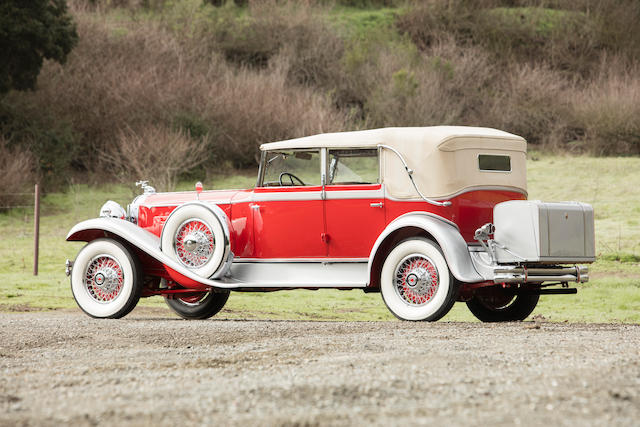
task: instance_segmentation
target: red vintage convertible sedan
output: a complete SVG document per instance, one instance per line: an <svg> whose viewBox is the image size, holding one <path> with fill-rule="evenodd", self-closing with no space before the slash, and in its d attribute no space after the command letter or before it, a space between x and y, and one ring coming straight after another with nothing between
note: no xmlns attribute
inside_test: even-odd
<svg viewBox="0 0 640 427"><path fill-rule="evenodd" d="M527 200L526 169L526 141L519 136L489 128L437 126L418 128L390 128L318 135L264 144L256 187L245 190L204 191L198 183L192 192L157 193L147 182L140 182L144 192L125 209L110 200L101 208L100 217L82 222L71 229L66 240L88 242L67 266L73 294L80 308L94 318L121 318L132 310L140 298L161 294L176 313L186 319L207 319L221 310L232 291L263 291L332 288L379 292L390 311L400 319L436 321L446 315L456 301L465 301L472 313L482 321L521 321L533 312L541 294L576 293L568 284L588 281L587 267L578 265L595 261L593 209L580 202L545 203Z"/></svg>

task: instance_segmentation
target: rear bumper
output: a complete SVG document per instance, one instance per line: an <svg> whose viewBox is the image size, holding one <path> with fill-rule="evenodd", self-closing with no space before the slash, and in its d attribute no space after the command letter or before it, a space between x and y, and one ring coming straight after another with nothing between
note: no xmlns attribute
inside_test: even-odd
<svg viewBox="0 0 640 427"><path fill-rule="evenodd" d="M519 284L532 283L554 282L565 283L571 282L582 283L588 282L589 278L587 266L576 266L570 267L529 267L525 266L509 267L495 267L494 274L493 283Z"/></svg>

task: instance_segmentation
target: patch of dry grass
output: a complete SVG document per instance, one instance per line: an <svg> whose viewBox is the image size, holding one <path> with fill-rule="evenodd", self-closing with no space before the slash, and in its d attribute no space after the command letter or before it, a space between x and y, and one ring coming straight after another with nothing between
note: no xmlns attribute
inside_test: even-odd
<svg viewBox="0 0 640 427"><path fill-rule="evenodd" d="M36 182L36 176L35 171L36 165L34 156L30 152L17 147L10 148L8 141L0 135L0 210L0 214L6 208L13 206L22 204L25 198L22 192L29 190Z"/></svg>

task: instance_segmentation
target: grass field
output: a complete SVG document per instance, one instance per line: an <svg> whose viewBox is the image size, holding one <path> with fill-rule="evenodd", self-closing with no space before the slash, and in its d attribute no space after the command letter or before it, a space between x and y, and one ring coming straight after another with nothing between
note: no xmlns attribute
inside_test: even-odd
<svg viewBox="0 0 640 427"><path fill-rule="evenodd" d="M640 189L640 158L603 158L551 156L530 153L528 165L529 197L546 201L579 200L594 205L596 222L596 246L599 259L591 268L591 281L581 286L578 295L544 296L534 313L552 321L623 322L640 323ZM47 194L42 201L40 256L40 274L33 277L33 225L32 211L19 209L0 215L0 309L12 311L66 309L77 309L70 291L68 279L63 272L65 258L73 259L83 243L69 243L64 240L67 232L76 222L96 216L100 207L109 198L125 205L135 196L137 190L121 185L105 185L98 188L75 184L65 193ZM348 320L393 320L378 294L365 294L359 290L349 291L326 290L320 291L298 290L268 293L233 293L220 318ZM241 172L229 177L214 177L211 182L205 182L205 188L232 188L251 187L255 182L255 172ZM444 320L455 321L475 320L464 304L457 304ZM141 306L165 306L161 298L155 297L141 301ZM193 183L183 183L180 188L190 188ZM172 315L167 307L166 316Z"/></svg>

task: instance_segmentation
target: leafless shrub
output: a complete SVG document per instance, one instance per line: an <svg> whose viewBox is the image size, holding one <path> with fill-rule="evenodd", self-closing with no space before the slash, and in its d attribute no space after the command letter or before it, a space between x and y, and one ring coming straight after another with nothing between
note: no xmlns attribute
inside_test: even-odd
<svg viewBox="0 0 640 427"><path fill-rule="evenodd" d="M22 204L26 198L21 193L30 190L31 186L35 184L36 180L35 167L35 160L33 156L30 152L16 148L9 148L8 142L4 137L0 136L0 207L5 208Z"/></svg>
<svg viewBox="0 0 640 427"><path fill-rule="evenodd" d="M425 53L413 59L404 57L400 50L388 51L380 55L376 70L372 71L378 78L371 96L367 101L366 111L373 126L419 126L445 124L476 124L482 121L482 115L479 111L485 99L484 93L485 85L492 76L493 71L486 54L478 49L458 47L452 39L438 42Z"/></svg>
<svg viewBox="0 0 640 427"><path fill-rule="evenodd" d="M119 130L117 140L113 144L108 146L102 154L110 165L122 176L128 179L148 179L159 191L171 191L174 187L179 176L203 163L206 159L207 147L203 142L192 139L182 131L175 131L162 126L156 126L148 125L137 132L129 128Z"/></svg>
<svg viewBox="0 0 640 427"><path fill-rule="evenodd" d="M603 62L600 74L582 91L575 93L572 99L573 111L577 126L585 130L584 143L596 155L619 154L640 154L640 66L626 67L620 64L620 60L614 60Z"/></svg>
<svg viewBox="0 0 640 427"><path fill-rule="evenodd" d="M42 113L56 117L57 121L68 123L75 133L77 148L74 161L85 166L88 171L101 164L98 154L116 137L117 129L128 126L135 129L152 122L171 122L171 110L180 109L193 93L192 77L196 82L203 79L184 65L190 62L176 41L163 33L155 23L141 23L138 27L115 24L99 13L93 15L78 13L77 18L80 41L64 68L51 63L46 64L39 79L39 90L33 93L21 95L15 104L24 103L25 114L35 118ZM199 62L195 61L199 72L202 70Z"/></svg>
<svg viewBox="0 0 640 427"><path fill-rule="evenodd" d="M530 143L543 144L549 148L556 148L561 147L569 136L567 128L569 124L570 108L570 96L575 89L575 85L563 77L561 73L544 66L534 66L525 64L515 66L505 73L496 85L498 89L492 98L485 115L485 122L493 126L524 136Z"/></svg>
<svg viewBox="0 0 640 427"><path fill-rule="evenodd" d="M211 86L205 96L206 102L201 107L200 114L209 122L214 124L219 137L213 142L216 150L225 153L226 158L234 163L234 166L247 166L255 162L258 147L260 143L324 132L345 130L346 126L345 116L333 108L329 99L315 93L312 89L293 86L288 83L287 78L288 67L285 58L280 62L272 63L272 68L267 72L259 72L245 68L238 71L226 73L222 79Z"/></svg>
<svg viewBox="0 0 640 427"><path fill-rule="evenodd" d="M623 54L638 59L640 51L640 38L636 29L640 14L640 3L634 0L558 0L554 1L524 0L430 0L412 2L412 7L398 19L398 29L409 34L413 41L424 51L443 38L452 36L462 45L481 46L492 54L494 60L502 64L526 63L539 65L543 63L556 70L588 78L594 69L603 53Z"/></svg>
<svg viewBox="0 0 640 427"><path fill-rule="evenodd" d="M76 149L72 154L74 163L83 165L89 172L101 166L102 159L98 154L106 151L114 139L119 138L118 129L132 129L137 132L152 123L161 123L166 127L182 127L194 137L205 137L212 150L207 154L211 165L218 166L225 162L238 166L255 165L255 149L260 143L329 130L342 130L345 126L344 116L334 109L329 98L289 81L288 76L292 69L290 59L283 55L276 56L266 70L253 70L229 66L219 55L206 50L196 43L185 44L167 31L158 22L116 23L100 12L85 13L76 11L80 41L64 68L51 64L46 65L41 75L38 92L15 95L11 102L22 107L25 116L38 117L43 111L74 130Z"/></svg>

